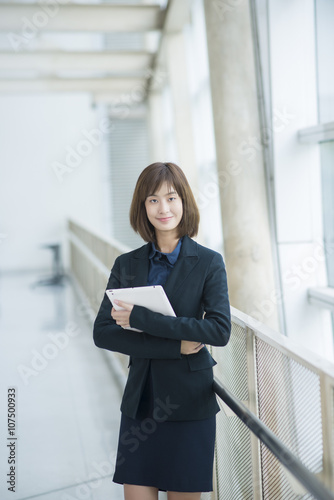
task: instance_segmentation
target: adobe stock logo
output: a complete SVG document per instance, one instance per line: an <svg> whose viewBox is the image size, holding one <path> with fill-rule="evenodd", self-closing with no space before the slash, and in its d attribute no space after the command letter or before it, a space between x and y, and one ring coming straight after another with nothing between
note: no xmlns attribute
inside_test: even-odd
<svg viewBox="0 0 334 500"><path fill-rule="evenodd" d="M243 4L245 4L245 0L214 0L213 2L213 6L220 20L223 21L225 18L225 14L231 12L235 11L237 8Z"/></svg>
<svg viewBox="0 0 334 500"><path fill-rule="evenodd" d="M85 137L79 141L75 147L67 146L66 149L65 162L63 163L56 161L52 162L52 168L59 182L62 183L64 175L66 175L72 172L82 163L83 159L91 154L94 148L99 146L102 142L104 135L109 133L114 129L114 125L109 118L104 118L100 120L98 128L94 128L89 131L83 128L80 133Z"/></svg>
<svg viewBox="0 0 334 500"><path fill-rule="evenodd" d="M49 333L47 334L51 342L46 343L39 352L37 349L32 349L31 352L32 356L29 364L20 364L17 366L17 370L25 386L27 386L29 382L30 377L35 377L37 376L48 367L50 361L58 357L59 353L66 348L73 337L77 336L80 332L78 325L74 322L69 322L66 326L64 332Z"/></svg>
<svg viewBox="0 0 334 500"><path fill-rule="evenodd" d="M141 421L140 426L131 426L130 430L123 433L120 437L120 442L127 447L130 453L134 453L139 448L140 444L148 439L150 435L154 434L158 427L158 424L167 420L169 416L173 414L173 411L178 409L180 405L171 403L169 395L167 396L165 402L158 398L155 399L155 406L152 417L148 417ZM121 465L127 460L120 452L117 456L117 465Z"/></svg>
<svg viewBox="0 0 334 500"><path fill-rule="evenodd" d="M40 0L38 3L41 8L35 11L31 19L24 17L21 18L22 23L21 34L10 32L6 35L12 47L16 51L20 50L33 39L36 38L40 30L46 27L49 22L50 18L54 18L58 14L60 6L69 3L71 0Z"/></svg>

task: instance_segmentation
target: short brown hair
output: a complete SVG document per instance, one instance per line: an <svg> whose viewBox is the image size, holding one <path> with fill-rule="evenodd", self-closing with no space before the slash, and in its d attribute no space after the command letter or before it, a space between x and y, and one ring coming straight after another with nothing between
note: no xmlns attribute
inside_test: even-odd
<svg viewBox="0 0 334 500"><path fill-rule="evenodd" d="M179 238L185 235L192 237L198 233L199 219L200 219L199 212L194 196L184 173L180 167L173 163L166 163L156 162L146 167L142 172L138 178L134 192L130 210L130 222L133 229L147 242L156 241L155 230L154 226L150 222L146 213L145 202L146 198L160 188L163 182L167 182L169 188L173 187L182 200L183 206L183 215L178 227L178 236Z"/></svg>

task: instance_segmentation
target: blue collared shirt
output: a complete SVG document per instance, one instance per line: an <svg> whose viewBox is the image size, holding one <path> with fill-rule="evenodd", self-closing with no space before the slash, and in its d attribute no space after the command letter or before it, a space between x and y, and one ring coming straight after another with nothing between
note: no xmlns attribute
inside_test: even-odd
<svg viewBox="0 0 334 500"><path fill-rule="evenodd" d="M152 241L151 245L151 249L149 255L150 264L149 267L149 271L147 285L164 285L178 258L180 251L182 243L183 238L180 238L178 243L175 249L170 253L163 253L156 249L155 245Z"/></svg>

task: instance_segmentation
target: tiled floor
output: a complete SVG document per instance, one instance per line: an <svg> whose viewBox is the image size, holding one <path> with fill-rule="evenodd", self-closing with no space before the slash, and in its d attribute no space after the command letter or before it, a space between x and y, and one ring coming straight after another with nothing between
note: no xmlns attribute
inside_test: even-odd
<svg viewBox="0 0 334 500"><path fill-rule="evenodd" d="M122 487L111 482L114 467L115 449L118 437L120 393L102 351L95 346L92 339L91 326L82 313L82 305L69 282L63 287L46 286L30 287L40 277L29 272L0 276L0 363L1 368L0 393L1 403L0 440L0 500L14 499L63 500L119 500L123 498ZM7 475L9 471L8 456L10 452L7 425L7 392L9 387L14 387L16 392L16 421L15 462L16 488L15 493L8 491Z"/></svg>

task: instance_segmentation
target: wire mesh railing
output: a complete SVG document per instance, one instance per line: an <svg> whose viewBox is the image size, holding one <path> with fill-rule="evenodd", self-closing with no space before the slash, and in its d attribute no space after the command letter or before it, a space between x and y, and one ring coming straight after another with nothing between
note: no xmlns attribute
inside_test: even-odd
<svg viewBox="0 0 334 500"><path fill-rule="evenodd" d="M264 445L269 453L270 451L278 460L280 464L285 466L292 474L292 477L297 478L300 484L304 485L305 491L310 493L315 496L310 496L310 498L315 498L319 500L333 500L334 496L309 470L283 443L277 436L240 401L230 392L216 379L214 379L213 387L218 396L231 408L236 415L251 431L261 442L261 446ZM287 498L286 493L277 490L271 493L270 498ZM269 498L265 493L264 498Z"/></svg>
<svg viewBox="0 0 334 500"><path fill-rule="evenodd" d="M289 339L273 331L232 307L232 332L230 342L224 349L213 347L211 351L218 364L214 369L216 378L257 417L265 424L284 445L324 486L333 492L333 400L328 396L334 387L334 370L330 363L320 359L300 347L296 348ZM222 402L222 410L217 416L217 443L216 472L218 489L228 494L220 498L243 499L289 499L304 500L314 498L294 476L288 468L263 444L257 440L247 428L241 429L241 420Z"/></svg>
<svg viewBox="0 0 334 500"><path fill-rule="evenodd" d="M232 330L230 342L224 348L212 347L211 352L218 364L214 367L215 376L231 394L243 403L249 411L259 418L296 458L330 491L334 491L334 366L300 347L296 348L289 339L273 331L238 310L231 308ZM304 500L314 498L279 459L249 430L225 402L219 401L222 409L217 415L214 492L203 496L202 500L238 500L265 499ZM72 273L85 294L95 314L101 302L112 265L118 255L130 249L118 242L104 237L71 220L68 225L68 238L70 249L70 260ZM123 367L127 368L127 357L119 354Z"/></svg>

